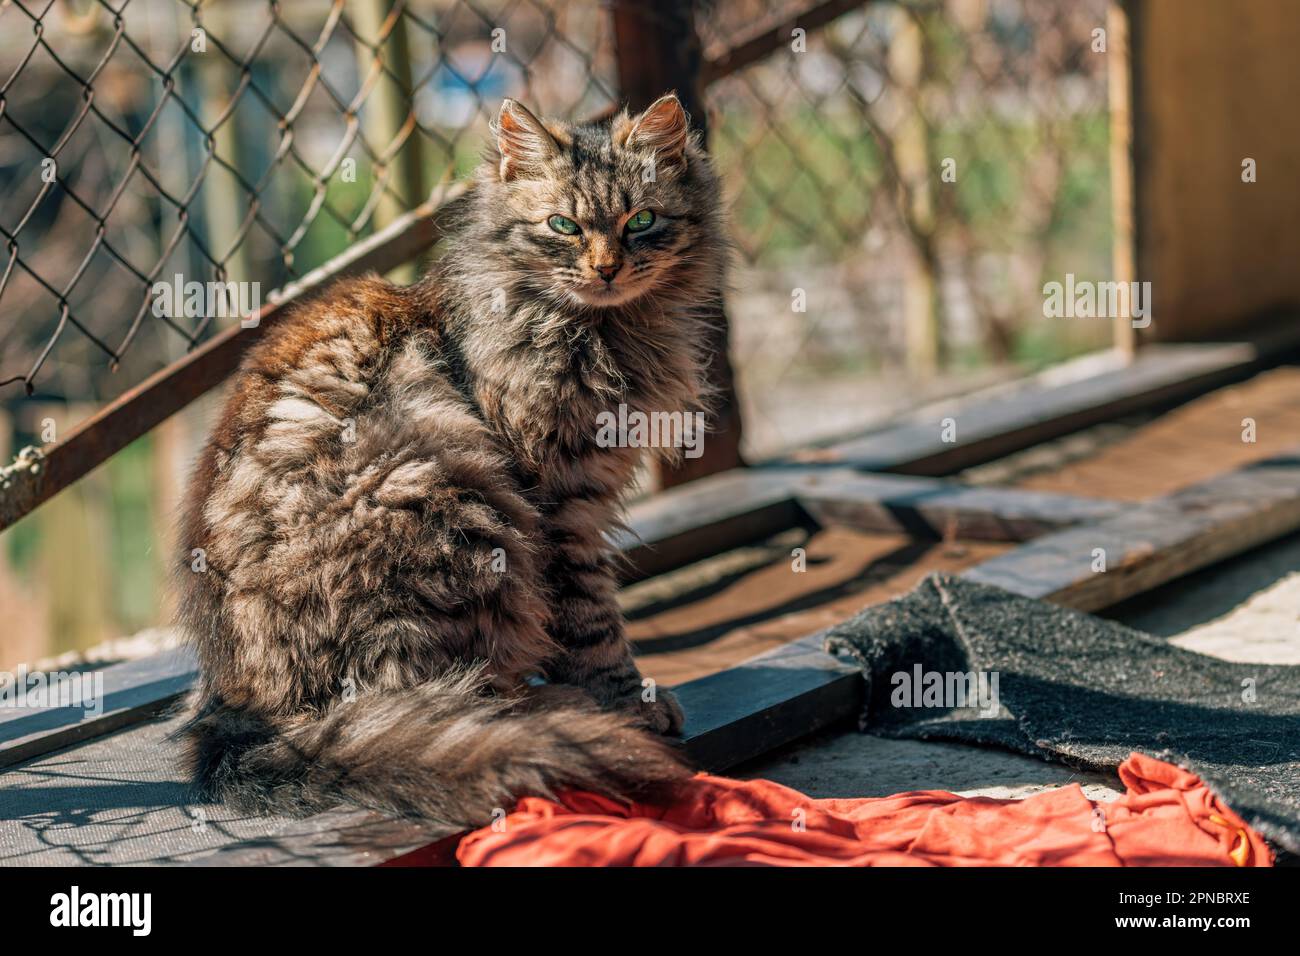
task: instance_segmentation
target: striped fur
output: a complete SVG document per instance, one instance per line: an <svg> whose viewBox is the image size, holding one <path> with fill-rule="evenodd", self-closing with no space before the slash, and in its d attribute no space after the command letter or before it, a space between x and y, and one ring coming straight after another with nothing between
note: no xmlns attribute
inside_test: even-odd
<svg viewBox="0 0 1300 956"><path fill-rule="evenodd" d="M372 276L340 283L280 321L248 355L193 476L181 533L181 619L197 649L203 675L186 731L197 784L206 795L259 810L312 811L343 801L464 827L480 823L514 797L569 785L634 796L671 784L686 772L673 747L652 733L678 732L683 716L669 691L643 688L615 600L615 556L606 541L641 451L597 446L597 416L620 405L649 412L701 408L701 316L719 307L725 262L717 182L670 96L640 115L586 128L542 123L517 104L503 105L494 145L458 211L460 223L437 267L416 285L401 289ZM622 230L626 217L644 207L656 211L655 227L633 237ZM556 212L583 224L581 235L561 235L545 223ZM594 270L615 262L620 271L608 282Z"/></svg>

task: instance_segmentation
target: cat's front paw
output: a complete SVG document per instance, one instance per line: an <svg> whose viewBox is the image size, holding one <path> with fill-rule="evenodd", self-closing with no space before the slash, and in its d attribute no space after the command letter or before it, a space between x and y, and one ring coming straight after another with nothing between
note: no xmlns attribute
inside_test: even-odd
<svg viewBox="0 0 1300 956"><path fill-rule="evenodd" d="M617 709L632 714L639 723L651 731L664 735L680 735L684 722L684 713L674 694L663 688L656 687L618 703ZM647 694L653 694L653 699L645 699Z"/></svg>

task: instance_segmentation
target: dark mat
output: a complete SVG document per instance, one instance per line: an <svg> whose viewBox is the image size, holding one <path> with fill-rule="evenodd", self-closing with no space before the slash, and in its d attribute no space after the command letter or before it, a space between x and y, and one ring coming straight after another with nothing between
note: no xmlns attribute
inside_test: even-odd
<svg viewBox="0 0 1300 956"><path fill-rule="evenodd" d="M1300 854L1300 666L1233 663L1187 651L1120 624L947 575L933 575L904 597L868 610L828 632L827 650L850 653L860 664L868 683L863 728L884 736L944 739L996 745L1089 769L1112 769L1137 750L1193 770L1258 832L1287 852ZM985 698L961 701L960 693L980 685L957 680L956 674L984 674ZM945 675L946 696L937 693L934 674Z"/></svg>

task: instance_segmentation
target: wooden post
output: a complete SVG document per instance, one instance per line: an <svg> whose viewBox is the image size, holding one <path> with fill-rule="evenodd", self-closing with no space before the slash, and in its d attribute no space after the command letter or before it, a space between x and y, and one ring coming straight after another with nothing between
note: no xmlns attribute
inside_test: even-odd
<svg viewBox="0 0 1300 956"><path fill-rule="evenodd" d="M363 81L375 66L376 55L387 71L378 78L363 107L365 140L379 156L403 136L408 137L398 150L389 157L386 189L374 208L372 224L377 233L426 199L419 134L413 129L412 83L408 40L405 19L394 13L395 0L363 0L355 5L353 26L362 42L357 43L358 68ZM419 276L416 263L406 263L388 273L392 281L409 284ZM366 44L379 45L377 53ZM386 34L384 29L395 15ZM375 170L377 179L383 171Z"/></svg>
<svg viewBox="0 0 1300 956"><path fill-rule="evenodd" d="M901 95L915 105L902 120L894 137L894 161L899 177L899 202L904 206L903 217L908 224L911 251L904 284L904 337L906 366L909 373L919 378L931 378L938 372L941 362L941 334L939 315L937 265L933 246L934 214L931 186L933 175L929 153L929 131L920 107L925 79L925 50L921 24L912 12L899 8L894 11L895 31L889 50L890 74Z"/></svg>
<svg viewBox="0 0 1300 956"><path fill-rule="evenodd" d="M708 128L707 115L699 80L703 57L694 24L693 0L666 0L652 4L637 0L612 0L620 91L630 110L642 110L663 94L675 91L690 115L693 126L707 139ZM741 417L729 355L729 330L725 313L717 314L710 339L711 359L708 375L715 397L710 417L712 427L703 444L703 454L674 468L658 468L659 486L668 487L743 464L739 450L742 431Z"/></svg>
<svg viewBox="0 0 1300 956"><path fill-rule="evenodd" d="M1107 14L1108 102L1110 139L1109 162L1111 186L1113 280L1121 284L1137 280L1134 247L1134 194L1132 154L1132 53L1129 37L1129 10L1121 0L1111 0ZM1130 318L1116 315L1113 319L1113 346L1132 358L1136 345L1136 333Z"/></svg>
<svg viewBox="0 0 1300 956"><path fill-rule="evenodd" d="M192 65L199 90L203 127L212 131L212 153L237 169L242 169L243 150L239 133L238 108L219 127L215 126L228 108L236 74L234 66L220 53L213 51L187 58L185 62ZM219 259L235 240L251 200L232 173L219 163L211 162L202 193L205 240L212 255ZM225 281L250 281L253 277L249 256L249 244L247 240L232 250L222 263ZM229 9L215 5L203 9L202 27L220 38L229 38L230 32ZM239 323L233 316L215 320L218 327L228 327ZM176 148L160 138L158 149ZM171 168L171 164L160 163L160 168ZM161 276L166 281L172 276Z"/></svg>
<svg viewBox="0 0 1300 956"><path fill-rule="evenodd" d="M1241 336L1254 314L1300 304L1300 178L1300 123L1296 123L1296 91L1300 86L1300 23L1294 0L1256 0L1230 4L1219 0L1127 0L1131 60L1136 279L1150 282L1155 306L1150 327L1138 332L1140 342L1152 339L1170 341Z"/></svg>

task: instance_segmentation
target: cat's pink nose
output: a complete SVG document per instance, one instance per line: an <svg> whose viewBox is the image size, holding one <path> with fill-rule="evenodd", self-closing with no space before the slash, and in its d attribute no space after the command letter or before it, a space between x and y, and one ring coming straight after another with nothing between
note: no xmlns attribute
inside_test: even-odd
<svg viewBox="0 0 1300 956"><path fill-rule="evenodd" d="M621 263L612 263L614 264L600 265L595 266L595 270L607 283L612 281L621 268Z"/></svg>

